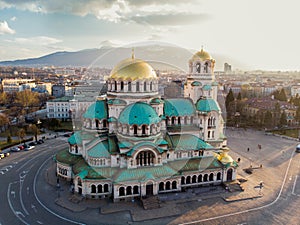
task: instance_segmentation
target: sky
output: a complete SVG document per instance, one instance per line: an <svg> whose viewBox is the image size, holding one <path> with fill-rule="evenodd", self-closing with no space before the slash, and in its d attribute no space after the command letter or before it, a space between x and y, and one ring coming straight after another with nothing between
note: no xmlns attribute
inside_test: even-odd
<svg viewBox="0 0 300 225"><path fill-rule="evenodd" d="M300 1L296 0L190 0L183 1L179 0L0 0L0 61L39 57L48 54L59 51L75 51L92 48L99 48L103 43L109 41L119 46L132 45L136 43L152 41L159 41L186 48L198 50L202 47L212 55L216 54L236 60L248 68L268 70L300 70L300 28L298 24L300 20Z"/></svg>

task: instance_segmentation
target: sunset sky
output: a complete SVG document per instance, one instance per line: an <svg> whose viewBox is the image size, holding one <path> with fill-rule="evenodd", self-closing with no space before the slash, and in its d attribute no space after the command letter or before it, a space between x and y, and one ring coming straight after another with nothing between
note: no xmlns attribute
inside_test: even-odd
<svg viewBox="0 0 300 225"><path fill-rule="evenodd" d="M277 70L300 70L300 63L299 59L300 51L300 28L298 24L300 20L300 2L296 0L195 0L188 1L174 0L42 0L0 0L0 61L36 57L59 51L75 51L90 48L99 48L104 41L108 40L119 46L150 41L160 41L191 49L200 49L202 45L211 55L218 54L232 58L254 69Z"/></svg>

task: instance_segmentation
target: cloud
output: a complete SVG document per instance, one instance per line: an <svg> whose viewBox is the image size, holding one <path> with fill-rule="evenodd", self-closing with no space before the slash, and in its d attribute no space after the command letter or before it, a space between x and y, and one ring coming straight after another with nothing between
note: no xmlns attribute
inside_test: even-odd
<svg viewBox="0 0 300 225"><path fill-rule="evenodd" d="M9 19L12 21L16 21L17 19L18 18L14 16Z"/></svg>
<svg viewBox="0 0 300 225"><path fill-rule="evenodd" d="M17 9L41 13L58 13L71 14L79 16L93 15L98 19L113 22L126 22L131 21L144 24L159 25L180 24L185 24L188 22L193 22L192 18L196 18L193 12L197 9L197 14L198 12L199 0L191 0L187 2L180 0L72 0L74 1L66 0L0 0L0 8L3 7L9 8L13 7ZM157 15L162 12L166 15Z"/></svg>
<svg viewBox="0 0 300 225"><path fill-rule="evenodd" d="M15 32L14 30L9 27L7 22L5 21L1 22L0 20L0 34L14 34Z"/></svg>
<svg viewBox="0 0 300 225"><path fill-rule="evenodd" d="M17 44L28 45L33 45L46 46L56 44L61 42L63 41L55 38L44 36L36 36L38 37L22 38L16 38L12 40L7 40L7 42L12 42Z"/></svg>
<svg viewBox="0 0 300 225"><path fill-rule="evenodd" d="M136 22L136 23L152 25L164 26L166 25L171 26L175 26L189 24L197 23L200 21L208 20L209 16L205 14L178 14L170 13L172 14L158 15L160 14L155 15L155 14L143 16L134 16L130 18L132 20Z"/></svg>

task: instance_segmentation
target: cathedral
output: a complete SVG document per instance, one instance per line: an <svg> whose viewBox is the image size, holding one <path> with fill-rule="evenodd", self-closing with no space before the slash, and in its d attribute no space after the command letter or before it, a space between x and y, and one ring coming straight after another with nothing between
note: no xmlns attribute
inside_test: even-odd
<svg viewBox="0 0 300 225"><path fill-rule="evenodd" d="M236 179L237 164L228 154L229 150L226 146L226 138L223 133L224 123L219 105L217 101L218 84L214 76L214 68L215 60L211 58L210 54L202 49L193 55L189 62L189 70L184 87L184 98L162 99L158 91L158 77L151 65L140 59L135 58L134 54L129 58L122 61L113 68L107 81L108 90L105 97L100 98L87 108L82 117L82 129L76 132L68 139L69 149L60 152L55 156L58 177L73 181L75 192L88 198L111 198L115 201L130 201L135 198L173 192L181 192L189 188L221 184Z"/></svg>

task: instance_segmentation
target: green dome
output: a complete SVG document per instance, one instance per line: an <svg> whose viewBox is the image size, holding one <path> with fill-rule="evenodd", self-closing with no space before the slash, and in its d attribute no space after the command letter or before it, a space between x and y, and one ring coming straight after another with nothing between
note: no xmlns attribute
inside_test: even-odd
<svg viewBox="0 0 300 225"><path fill-rule="evenodd" d="M202 85L201 82L195 81L194 82L193 81L191 85L194 86L201 86Z"/></svg>
<svg viewBox="0 0 300 225"><path fill-rule="evenodd" d="M170 116L168 117L175 116L190 116L194 114L195 112L195 107L191 100L189 99L183 98L180 98L176 99L166 99L164 102L164 116Z"/></svg>
<svg viewBox="0 0 300 225"><path fill-rule="evenodd" d="M220 111L220 109L217 102L213 99L209 99L203 98L204 99L199 99L196 104L196 108L198 111L205 112L216 111Z"/></svg>
<svg viewBox="0 0 300 225"><path fill-rule="evenodd" d="M102 119L107 118L107 114L108 114L107 110L107 106L105 101L103 100L98 100L90 106L88 108L84 114L83 116L84 118L93 119Z"/></svg>
<svg viewBox="0 0 300 225"><path fill-rule="evenodd" d="M157 123L161 120L154 109L149 105L145 103L141 102L137 102L129 105L123 109L124 110L120 113L119 120L120 123L132 125L136 124L137 125L148 124L148 125Z"/></svg>

